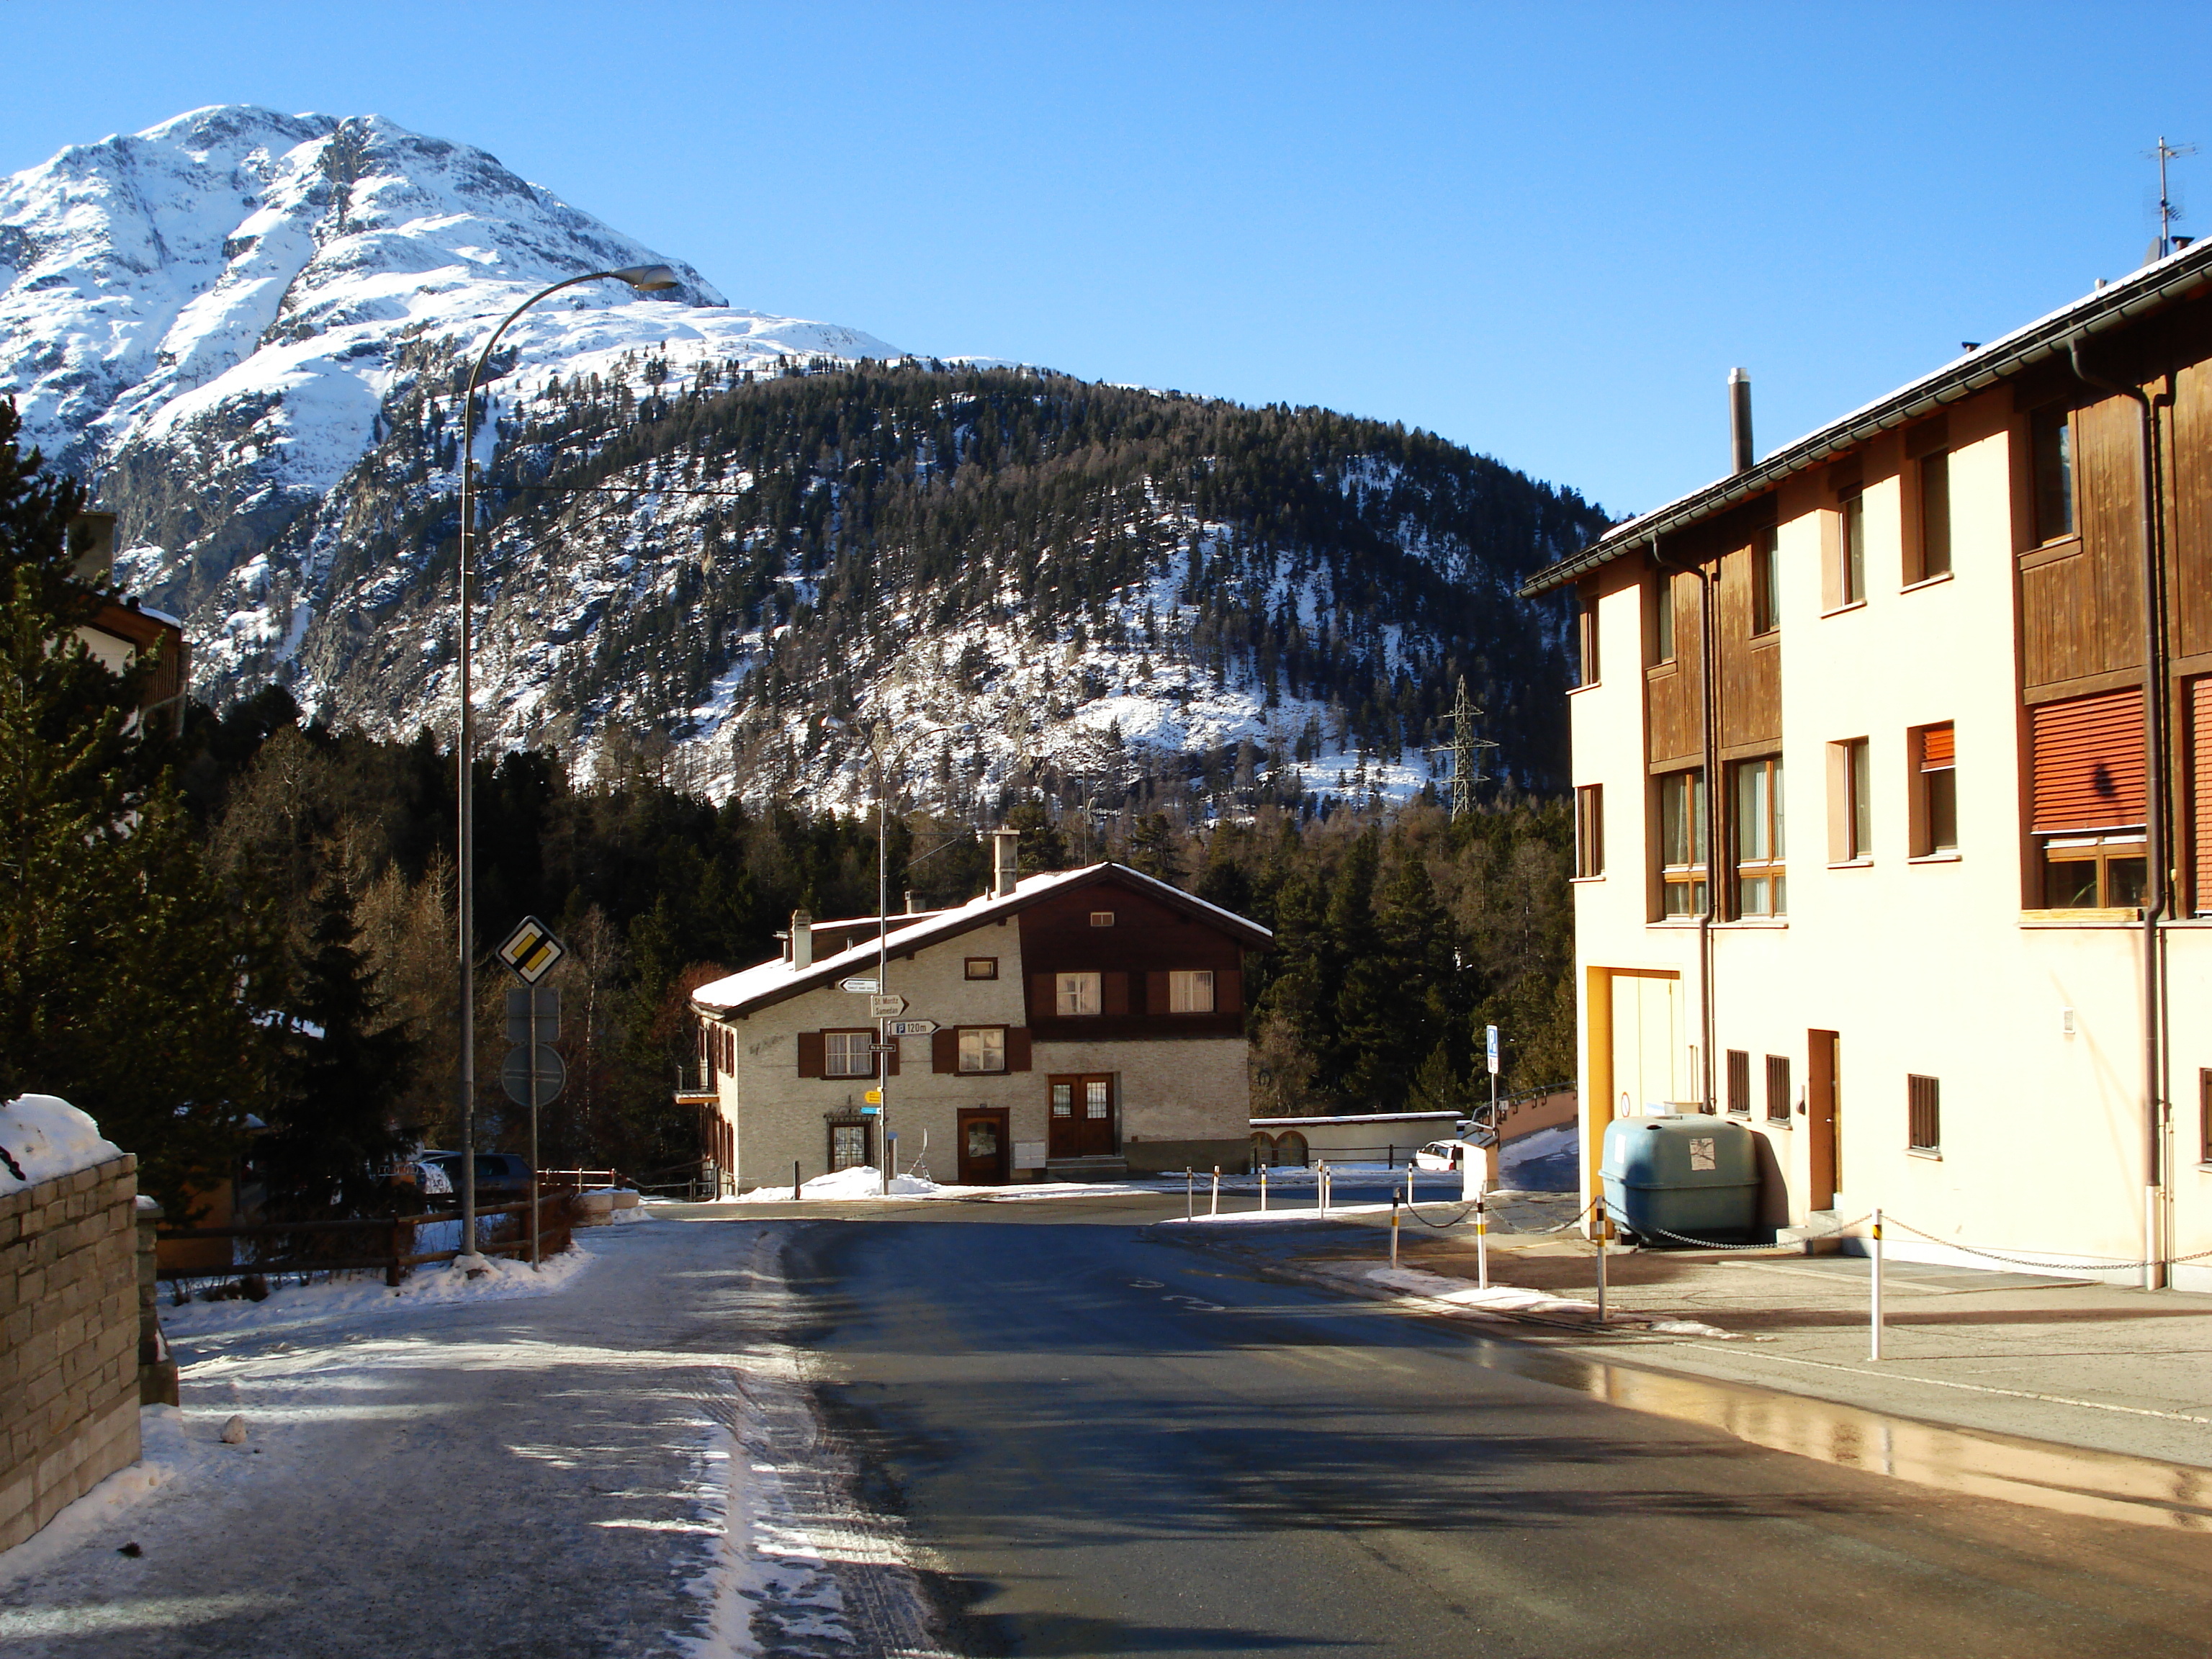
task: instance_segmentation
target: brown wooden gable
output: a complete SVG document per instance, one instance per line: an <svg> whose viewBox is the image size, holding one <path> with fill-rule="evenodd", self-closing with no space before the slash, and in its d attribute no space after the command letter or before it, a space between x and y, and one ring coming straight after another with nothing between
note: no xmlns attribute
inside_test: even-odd
<svg viewBox="0 0 2212 1659"><path fill-rule="evenodd" d="M1243 1029L1242 984L1244 941L1226 927L1133 882L1109 878L1054 893L1019 913L1030 1027L1038 1039L1240 1036ZM1169 1012L1169 975L1175 970L1206 970L1215 975L1216 1010L1208 1015ZM1058 974L1095 971L1101 975L1102 1013L1064 1018L1055 1012ZM1093 925L1096 913L1111 914L1111 926Z"/></svg>

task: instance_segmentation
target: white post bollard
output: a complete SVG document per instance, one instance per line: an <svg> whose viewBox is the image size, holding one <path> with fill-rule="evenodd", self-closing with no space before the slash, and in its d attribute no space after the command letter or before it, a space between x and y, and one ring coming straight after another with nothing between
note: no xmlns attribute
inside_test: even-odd
<svg viewBox="0 0 2212 1659"><path fill-rule="evenodd" d="M1220 1192L1220 1170L1218 1165L1213 1167L1209 1215L1218 1217Z"/></svg>
<svg viewBox="0 0 2212 1659"><path fill-rule="evenodd" d="M1187 1166L1187 1221L1194 1220L1194 1170Z"/></svg>
<svg viewBox="0 0 2212 1659"><path fill-rule="evenodd" d="M1325 1219L1328 1212L1328 1166L1323 1160L1316 1167L1316 1185L1317 1208L1320 1215Z"/></svg>
<svg viewBox="0 0 2212 1659"><path fill-rule="evenodd" d="M1601 1215L1597 1238L1597 1297L1598 1322L1601 1325L1607 1322L1607 1243L1612 1232L1613 1224L1610 1215Z"/></svg>
<svg viewBox="0 0 2212 1659"><path fill-rule="evenodd" d="M1394 1271L1399 1267L1400 1235L1399 1194L1394 1189L1390 1224L1390 1266Z"/></svg>
<svg viewBox="0 0 2212 1659"><path fill-rule="evenodd" d="M1478 1288L1486 1291L1489 1287L1486 1241L1486 1212L1483 1196L1479 1192L1475 1199L1476 1216L1476 1231L1478 1250Z"/></svg>
<svg viewBox="0 0 2212 1659"><path fill-rule="evenodd" d="M1261 1164L1259 1172L1259 1208L1263 1214L1267 1209L1267 1165Z"/></svg>
<svg viewBox="0 0 2212 1659"><path fill-rule="evenodd" d="M1870 1255L1871 1260L1869 1313L1870 1360L1880 1361L1883 1357L1883 1270L1882 1211L1878 1207L1873 1211L1870 1239Z"/></svg>

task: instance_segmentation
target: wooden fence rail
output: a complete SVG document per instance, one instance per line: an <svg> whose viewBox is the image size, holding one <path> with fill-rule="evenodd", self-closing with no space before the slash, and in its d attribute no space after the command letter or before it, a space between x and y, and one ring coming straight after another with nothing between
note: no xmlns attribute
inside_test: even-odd
<svg viewBox="0 0 2212 1659"><path fill-rule="evenodd" d="M453 1260L463 1252L459 1246L442 1251L416 1252L411 1249L422 1227L464 1221L462 1212L457 1210L400 1216L203 1228L161 1228L160 1239L252 1239L284 1254L216 1267L161 1268L157 1277L167 1279L222 1279L297 1273L384 1270L387 1284L396 1287L414 1267ZM561 1191L541 1194L534 1234L541 1255L561 1253L573 1243L574 1194ZM478 1208L478 1222L514 1218L518 1237L477 1241L478 1252L486 1255L528 1255L532 1243L528 1223L520 1218L533 1207L528 1200L502 1206ZM386 1248L380 1255L364 1252L337 1256L297 1254L301 1235L362 1233L382 1232Z"/></svg>

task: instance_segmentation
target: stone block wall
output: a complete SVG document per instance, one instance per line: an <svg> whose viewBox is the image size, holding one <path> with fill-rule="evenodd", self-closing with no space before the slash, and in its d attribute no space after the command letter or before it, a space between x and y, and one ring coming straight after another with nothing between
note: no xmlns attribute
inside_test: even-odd
<svg viewBox="0 0 2212 1659"><path fill-rule="evenodd" d="M64 1507L139 1456L141 1297L135 1157L125 1156L0 1197L0 1550L30 1538Z"/></svg>

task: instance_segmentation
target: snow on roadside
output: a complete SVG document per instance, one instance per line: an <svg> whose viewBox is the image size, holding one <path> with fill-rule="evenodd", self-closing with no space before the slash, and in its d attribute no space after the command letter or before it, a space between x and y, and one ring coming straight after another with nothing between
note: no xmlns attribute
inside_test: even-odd
<svg viewBox="0 0 2212 1659"><path fill-rule="evenodd" d="M152 1406L141 1408L142 1455L140 1460L109 1476L59 1512L43 1528L24 1541L0 1553L0 1582L40 1571L102 1533L112 1530L146 1497L213 1460L205 1447L189 1440L185 1431L184 1414L177 1407Z"/></svg>
<svg viewBox="0 0 2212 1659"><path fill-rule="evenodd" d="M95 1120L63 1099L50 1095L27 1093L0 1107L0 1196L19 1191L32 1185L93 1167L121 1156L121 1150L101 1136Z"/></svg>
<svg viewBox="0 0 2212 1659"><path fill-rule="evenodd" d="M549 1294L565 1289L597 1259L580 1245L547 1259L534 1271L526 1261L489 1256L484 1277L473 1280L447 1263L417 1268L395 1290L369 1273L307 1284L273 1284L265 1301L229 1300L210 1303L195 1301L179 1306L164 1300L158 1308L165 1333L172 1338L347 1316L370 1311L451 1303L500 1300Z"/></svg>
<svg viewBox="0 0 2212 1659"><path fill-rule="evenodd" d="M1504 1313L1559 1315L1595 1319L1599 1312L1595 1304L1493 1283L1486 1291L1465 1279L1419 1269L1379 1267L1367 1269L1362 1276L1373 1284L1472 1310Z"/></svg>

